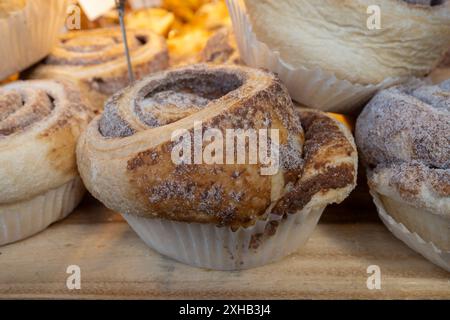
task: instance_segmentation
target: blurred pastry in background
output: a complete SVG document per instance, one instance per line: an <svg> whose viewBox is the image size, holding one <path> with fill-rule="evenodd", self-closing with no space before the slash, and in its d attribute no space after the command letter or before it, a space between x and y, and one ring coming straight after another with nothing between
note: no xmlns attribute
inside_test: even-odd
<svg viewBox="0 0 450 320"><path fill-rule="evenodd" d="M40 64L24 76L35 79L41 78L73 80L88 97L96 111L101 110L106 98L129 84L127 63L125 58L121 32L119 28L105 28L70 32L61 36L57 45L49 56ZM135 79L139 79L150 73L168 68L169 58L165 39L150 30L128 30L128 42Z"/></svg>
<svg viewBox="0 0 450 320"><path fill-rule="evenodd" d="M229 16L227 7L224 1L219 0L208 3L206 3L197 10L192 18L191 23L195 26L203 28L209 30L213 30L224 27L231 27L231 20Z"/></svg>
<svg viewBox="0 0 450 320"><path fill-rule="evenodd" d="M163 5L169 10L173 10L176 18L168 35L168 45L171 58L171 64L175 66L191 64L201 61L201 52L205 47L210 37L219 29L225 27L229 27L231 23L224 0L212 1L179 1L172 0L165 1Z"/></svg>
<svg viewBox="0 0 450 320"><path fill-rule="evenodd" d="M236 40L232 31L228 28L222 28L213 34L208 40L200 55L200 61L209 63L224 64L230 63L237 64L241 64L242 62L240 59L239 53L237 47Z"/></svg>
<svg viewBox="0 0 450 320"><path fill-rule="evenodd" d="M356 127L356 140L362 160L366 167L369 186L380 217L391 232L409 246L436 264L450 272L450 79L438 85L431 85L421 82L383 90L374 97L359 116Z"/></svg>
<svg viewBox="0 0 450 320"><path fill-rule="evenodd" d="M182 21L183 23L187 23L191 21L194 17L197 10L203 5L209 2L209 0L162 0L162 8L174 13L176 17Z"/></svg>
<svg viewBox="0 0 450 320"><path fill-rule="evenodd" d="M187 24L182 30L177 32L176 35L170 33L167 42L170 55L170 63L172 66L176 66L192 64L198 62L199 57L200 53L205 46L210 36L210 32L200 28L195 28Z"/></svg>
<svg viewBox="0 0 450 320"><path fill-rule="evenodd" d="M167 10L160 8L150 8L131 12L126 14L125 19L125 23L127 28L136 29L148 29L162 36L167 36L167 35L175 20L175 15Z"/></svg>

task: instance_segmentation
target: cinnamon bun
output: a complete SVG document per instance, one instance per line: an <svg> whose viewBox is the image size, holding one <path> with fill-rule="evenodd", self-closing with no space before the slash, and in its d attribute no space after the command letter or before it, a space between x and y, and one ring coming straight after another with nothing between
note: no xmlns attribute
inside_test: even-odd
<svg viewBox="0 0 450 320"><path fill-rule="evenodd" d="M121 34L118 28L106 28L71 32L61 36L57 45L45 61L32 71L28 77L33 78L66 79L73 81L78 85L96 110L103 110L103 104L107 97L129 84L127 65ZM127 30L128 42L135 79L139 79L150 73L167 68L169 59L166 43L163 38L149 30Z"/></svg>
<svg viewBox="0 0 450 320"><path fill-rule="evenodd" d="M367 168L369 186L381 218L390 230L400 239L433 262L450 271L450 80L437 85L429 85L422 83L388 89L377 94L366 107L357 120L356 139L362 158Z"/></svg>
<svg viewBox="0 0 450 320"><path fill-rule="evenodd" d="M81 176L89 191L108 207L120 212L144 241L159 252L188 264L215 269L239 269L252 267L276 260L294 251L307 240L327 204L342 201L355 186L357 156L352 136L343 125L323 113L295 109L286 89L275 75L261 70L231 65L195 65L154 74L113 95L106 104L104 113L93 120L79 141L77 148L77 160ZM268 172L269 167L276 169Z"/></svg>
<svg viewBox="0 0 450 320"><path fill-rule="evenodd" d="M83 100L78 89L69 83L46 80L33 80L31 81L18 81L0 87L0 245L23 239L44 229L53 222L63 218L71 212L81 199L84 192L84 188L77 172L75 153L75 147L78 137L93 115Z"/></svg>

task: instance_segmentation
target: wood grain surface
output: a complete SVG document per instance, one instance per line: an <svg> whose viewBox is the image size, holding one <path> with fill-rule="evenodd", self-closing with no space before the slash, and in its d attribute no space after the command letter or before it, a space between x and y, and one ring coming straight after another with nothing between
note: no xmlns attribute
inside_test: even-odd
<svg viewBox="0 0 450 320"><path fill-rule="evenodd" d="M33 237L7 246L0 247L0 298L94 298L99 299L114 298L139 299L143 298L174 299L181 298L284 299L394 299L439 298L450 299L450 274L432 264L410 249L392 235L379 220L367 194L357 190L352 197L339 206L332 206L327 209L308 243L297 252L277 263L246 271L226 272L199 269L184 265L159 255L144 244L118 214L107 209L90 197L86 198L81 205L71 216ZM66 284L67 275L66 270L69 265L78 265L81 269L81 290L68 290ZM381 270L381 290L371 290L367 288L367 268L371 265L378 265Z"/></svg>

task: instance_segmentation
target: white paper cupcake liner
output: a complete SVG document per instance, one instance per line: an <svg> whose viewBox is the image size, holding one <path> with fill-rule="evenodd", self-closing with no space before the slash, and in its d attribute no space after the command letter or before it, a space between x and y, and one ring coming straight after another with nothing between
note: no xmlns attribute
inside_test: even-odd
<svg viewBox="0 0 450 320"><path fill-rule="evenodd" d="M380 217L383 222L386 226L397 238L401 240L412 249L419 253L432 262L449 272L450 272L450 252L441 250L435 246L432 242L428 242L423 239L416 233L409 230L402 224L393 219L386 210L379 197L375 191L371 190L370 192L372 196Z"/></svg>
<svg viewBox="0 0 450 320"><path fill-rule="evenodd" d="M6 204L0 205L0 245L2 245L20 240L28 237L43 230L52 223L64 218L71 213L81 200L85 191L81 178L77 177L57 188L48 191L29 200L11 204Z"/></svg>
<svg viewBox="0 0 450 320"><path fill-rule="evenodd" d="M212 224L191 223L179 222L161 219L140 217L135 215L122 214L133 229L147 245L164 255L190 265L204 268L220 270L235 270L251 268L274 262L294 252L307 241L317 224L324 209L325 208L306 208L294 214L289 215L284 219L277 215L270 215L264 220L257 221L256 225L246 228L240 228L234 231L227 227L218 227ZM253 246L256 235L263 234L266 226L273 221L278 221L278 226L274 234L266 237L261 237L257 246Z"/></svg>
<svg viewBox="0 0 450 320"><path fill-rule="evenodd" d="M403 81L399 78L388 78L376 85L368 85L352 83L346 80L339 79L332 73L324 70L318 67L311 69L304 67L294 67L284 61L281 57L279 52L271 50L266 44L258 40L253 30L249 16L245 13L245 6L238 0L226 0L233 25L241 57L246 64L253 67L264 68L276 73L287 87L292 98L308 107L326 111L345 113L350 113L355 111L364 104L379 90L393 85Z"/></svg>
<svg viewBox="0 0 450 320"><path fill-rule="evenodd" d="M21 11L11 12L7 18L0 18L0 36L1 40L0 51L0 80L5 78L10 75L23 70L45 57L51 50L55 42L67 16L66 12L68 0L28 0L25 7Z"/></svg>

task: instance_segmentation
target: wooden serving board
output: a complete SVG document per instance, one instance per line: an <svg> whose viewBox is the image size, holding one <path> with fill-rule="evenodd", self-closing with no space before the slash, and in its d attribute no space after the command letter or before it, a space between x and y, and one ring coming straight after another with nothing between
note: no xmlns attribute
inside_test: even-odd
<svg viewBox="0 0 450 320"><path fill-rule="evenodd" d="M341 205L328 207L308 243L296 253L277 263L246 271L224 272L199 269L184 265L162 256L147 247L130 228L120 215L107 209L88 196L76 211L66 219L53 225L43 232L26 240L0 247L0 298L146 298L173 299L177 298L288 299L401 298L450 298L450 274L432 264L410 249L392 235L379 220L369 198L365 196L361 199L354 196ZM66 285L67 274L66 270L69 265L78 265L81 270L81 290L69 290ZM379 265L381 272L381 290L369 290L366 284L368 276L367 269L369 265Z"/></svg>

